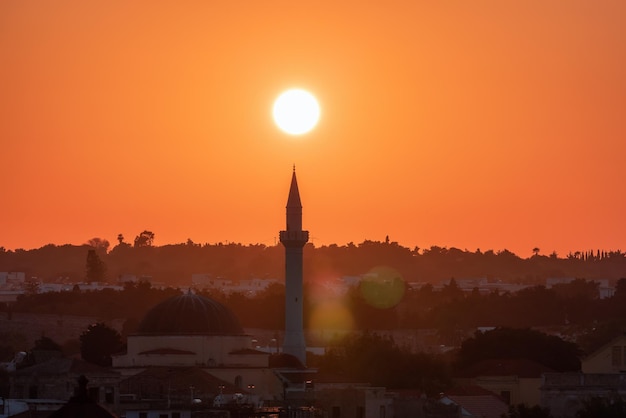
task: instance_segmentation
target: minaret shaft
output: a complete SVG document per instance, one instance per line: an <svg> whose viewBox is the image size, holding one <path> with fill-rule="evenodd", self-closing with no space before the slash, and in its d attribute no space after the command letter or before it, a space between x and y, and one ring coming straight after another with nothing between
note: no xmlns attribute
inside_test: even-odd
<svg viewBox="0 0 626 418"><path fill-rule="evenodd" d="M306 347L303 329L303 248L309 237L308 231L302 231L302 208L294 169L286 210L286 230L280 232L280 240L285 248L285 335L283 346L283 352L293 355L300 360L302 364L306 364Z"/></svg>

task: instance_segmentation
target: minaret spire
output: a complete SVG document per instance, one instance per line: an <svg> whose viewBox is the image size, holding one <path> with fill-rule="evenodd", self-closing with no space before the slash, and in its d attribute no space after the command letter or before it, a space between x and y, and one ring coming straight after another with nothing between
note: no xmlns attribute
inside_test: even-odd
<svg viewBox="0 0 626 418"><path fill-rule="evenodd" d="M286 231L298 231L302 230L302 207L296 175L294 170L292 177L286 208Z"/></svg>
<svg viewBox="0 0 626 418"><path fill-rule="evenodd" d="M285 297L285 337L283 345L283 352L293 355L300 360L302 364L306 364L306 348L303 329L303 250L304 245L308 242L309 232L302 230L302 206L296 176L294 163L292 178L286 208L286 230L280 232L280 240L285 248L285 282L286 286Z"/></svg>

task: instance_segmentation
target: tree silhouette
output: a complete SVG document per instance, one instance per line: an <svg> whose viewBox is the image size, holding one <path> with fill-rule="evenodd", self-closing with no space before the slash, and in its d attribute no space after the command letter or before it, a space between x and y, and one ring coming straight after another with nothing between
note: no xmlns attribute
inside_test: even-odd
<svg viewBox="0 0 626 418"><path fill-rule="evenodd" d="M87 241L87 244L97 250L102 250L105 252L107 251L110 245L109 241L98 237L94 237Z"/></svg>
<svg viewBox="0 0 626 418"><path fill-rule="evenodd" d="M57 351L62 352L62 347L57 343L48 337L43 336L35 341L34 346L32 350Z"/></svg>
<svg viewBox="0 0 626 418"><path fill-rule="evenodd" d="M120 334L115 330L102 323L97 323L89 326L87 330L80 335L81 357L86 361L105 367L109 367L112 363L111 355L117 352L121 349L123 344Z"/></svg>
<svg viewBox="0 0 626 418"><path fill-rule="evenodd" d="M154 237L154 233L150 231L146 230L142 232L135 238L134 243L134 247L142 247L151 246L153 245Z"/></svg>
<svg viewBox="0 0 626 418"><path fill-rule="evenodd" d="M330 350L323 356L313 360L319 362L319 367L322 371L346 376L356 380L397 389L402 388L415 388L420 389L432 395L445 389L449 384L449 376L444 362L440 357L424 353L414 354L397 346L392 338L366 332L360 335L349 336L338 346Z"/></svg>
<svg viewBox="0 0 626 418"><path fill-rule="evenodd" d="M608 397L592 397L584 400L581 408L577 411L576 416L578 418L620 418L626 416L626 403L616 392Z"/></svg>
<svg viewBox="0 0 626 418"><path fill-rule="evenodd" d="M27 295L33 295L38 294L40 289L40 285L39 281L35 278L29 278L31 279L27 279L24 283L24 287L25 293Z"/></svg>
<svg viewBox="0 0 626 418"><path fill-rule="evenodd" d="M512 359L519 358L530 359L560 372L581 370L579 356L582 352L576 344L562 340L561 338L530 329L518 329L501 327L484 333L477 331L474 336L464 341L458 354L458 364L463 368L482 360L504 358Z"/></svg>
<svg viewBox="0 0 626 418"><path fill-rule="evenodd" d="M86 262L86 281L90 283L93 282L103 282L105 279L106 270L106 266L94 249L90 249L88 252Z"/></svg>
<svg viewBox="0 0 626 418"><path fill-rule="evenodd" d="M615 291L614 295L617 299L622 300L626 300L626 278L619 278L617 282L615 287Z"/></svg>

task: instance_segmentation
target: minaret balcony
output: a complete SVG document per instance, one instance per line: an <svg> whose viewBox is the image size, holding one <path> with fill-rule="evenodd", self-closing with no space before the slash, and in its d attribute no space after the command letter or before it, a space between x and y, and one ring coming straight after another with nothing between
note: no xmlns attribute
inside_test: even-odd
<svg viewBox="0 0 626 418"><path fill-rule="evenodd" d="M301 243L303 246L309 239L309 231L288 230L279 232L280 242L283 243Z"/></svg>

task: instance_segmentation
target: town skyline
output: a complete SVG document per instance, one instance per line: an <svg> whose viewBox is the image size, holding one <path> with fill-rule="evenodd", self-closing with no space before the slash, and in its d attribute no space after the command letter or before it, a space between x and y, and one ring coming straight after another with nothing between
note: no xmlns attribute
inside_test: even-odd
<svg viewBox="0 0 626 418"><path fill-rule="evenodd" d="M390 240L408 248L453 247L465 250L508 250L521 257L531 257L535 248L564 257L571 251L626 249L625 200L621 193L621 157L626 150L623 120L626 64L624 55L626 3L603 1L591 5L583 0L507 4L492 0L478 4L397 1L390 5L278 2L270 8L260 4L226 3L155 4L151 2L92 4L67 0L53 3L8 1L0 3L0 50L8 64L0 68L0 135L4 159L0 246L10 250L39 248L50 243L80 245L97 236L115 243L120 232L128 242L145 229L155 232L155 244L230 242L275 245L284 222L284 202L293 163L296 167L303 205L303 224L315 246ZM293 138L279 131L271 120L271 105L279 93L294 86L314 92L321 106L320 124L308 134Z"/></svg>

